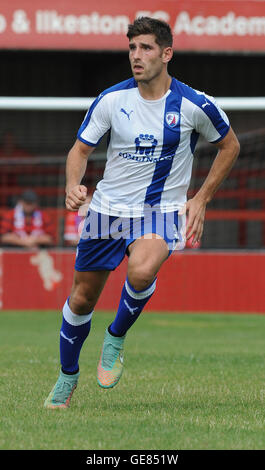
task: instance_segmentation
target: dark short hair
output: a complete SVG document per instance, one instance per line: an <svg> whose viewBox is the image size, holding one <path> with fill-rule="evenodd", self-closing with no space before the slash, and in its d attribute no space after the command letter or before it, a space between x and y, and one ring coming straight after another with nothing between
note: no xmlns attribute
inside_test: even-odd
<svg viewBox="0 0 265 470"><path fill-rule="evenodd" d="M128 29L127 36L129 40L136 36L144 34L151 34L155 35L156 40L157 44L161 47L172 47L173 42L173 38L171 30L169 24L161 20L156 19L148 17L141 17L136 19L133 23L128 25Z"/></svg>
<svg viewBox="0 0 265 470"><path fill-rule="evenodd" d="M37 203L38 201L38 197L34 190L28 189L22 193L22 194L20 198L23 201L29 203Z"/></svg>

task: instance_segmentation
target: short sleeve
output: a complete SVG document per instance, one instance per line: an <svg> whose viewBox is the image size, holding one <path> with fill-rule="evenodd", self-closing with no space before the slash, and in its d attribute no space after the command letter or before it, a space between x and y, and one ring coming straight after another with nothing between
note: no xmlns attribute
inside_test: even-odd
<svg viewBox="0 0 265 470"><path fill-rule="evenodd" d="M214 98L206 94L202 93L201 98L196 104L198 105L194 107L193 117L194 127L197 132L204 136L206 140L212 143L216 143L224 138L228 132L230 128L229 120L226 114L219 106Z"/></svg>
<svg viewBox="0 0 265 470"><path fill-rule="evenodd" d="M109 95L100 94L95 100L92 104L86 115L80 128L77 135L78 139L87 144L91 146L97 146L100 140L106 132L110 129L111 125L111 109Z"/></svg>

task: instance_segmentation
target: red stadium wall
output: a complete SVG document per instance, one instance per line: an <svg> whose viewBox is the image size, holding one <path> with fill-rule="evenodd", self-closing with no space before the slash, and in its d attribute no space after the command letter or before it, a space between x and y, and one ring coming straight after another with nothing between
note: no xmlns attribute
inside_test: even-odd
<svg viewBox="0 0 265 470"><path fill-rule="evenodd" d="M156 292L145 309L151 311L243 312L256 313L265 313L265 253L237 252L220 252L187 251L171 256L162 268L159 274ZM64 302L70 291L73 273L74 253L64 250L57 250L29 252L12 250L8 251L2 250L0 256L0 304L2 309L61 309ZM111 273L104 290L97 305L97 309L116 310L123 282L126 275L126 259L115 272Z"/></svg>
<svg viewBox="0 0 265 470"><path fill-rule="evenodd" d="M97 0L97 2L90 0L65 0L61 1L47 0L14 0L1 2L0 15L0 48L17 49L46 49L105 50L128 50L128 44L126 36L128 23L133 21L138 16L150 16L167 21L171 26L174 37L174 49L182 51L255 51L264 52L264 2L259 0L224 0L220 1L202 0L181 0L177 1L167 0L136 0L129 2Z"/></svg>

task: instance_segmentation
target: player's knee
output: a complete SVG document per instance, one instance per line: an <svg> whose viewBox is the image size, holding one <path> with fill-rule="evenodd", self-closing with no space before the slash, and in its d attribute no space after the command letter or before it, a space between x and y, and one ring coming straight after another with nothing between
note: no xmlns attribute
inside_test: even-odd
<svg viewBox="0 0 265 470"><path fill-rule="evenodd" d="M86 290L79 287L77 288L73 288L70 297L69 301L69 305L73 313L77 314L78 315L85 315L91 312L93 309L95 305L96 301L93 296L94 295L89 295L89 294Z"/></svg>
<svg viewBox="0 0 265 470"><path fill-rule="evenodd" d="M135 290L140 291L146 289L153 281L155 277L155 274L152 268L153 267L143 265L143 266L139 265L137 266L131 267L131 269L128 269L128 279L130 283Z"/></svg>

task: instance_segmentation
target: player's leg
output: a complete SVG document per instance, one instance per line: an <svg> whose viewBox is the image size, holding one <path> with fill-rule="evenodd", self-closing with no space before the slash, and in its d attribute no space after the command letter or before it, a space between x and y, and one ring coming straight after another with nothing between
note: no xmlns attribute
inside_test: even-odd
<svg viewBox="0 0 265 470"><path fill-rule="evenodd" d="M90 332L91 320L94 307L109 275L109 271L75 272L73 284L70 297L67 300L63 308L63 315L60 333L60 351L61 369L59 377L52 391L45 402L45 407L50 408L64 408L68 407L73 392L77 385L79 374L79 356L84 342Z"/></svg>
<svg viewBox="0 0 265 470"><path fill-rule="evenodd" d="M169 252L168 245L163 238L153 234L149 234L134 241L129 247L129 252L128 271L127 278L123 287L118 310L115 318L113 322L106 331L101 355L98 367L98 382L101 387L106 388L110 388L116 385L121 376L123 368L123 346L126 334L128 330L138 318L144 307L155 291L156 283L156 275L164 261L168 258Z"/></svg>
<svg viewBox="0 0 265 470"><path fill-rule="evenodd" d="M109 271L103 271L79 272L75 271L73 284L70 296L65 303L63 310L63 315L60 333L60 355L62 371L67 374L74 374L78 372L79 368L78 362L80 353L82 346L90 331L91 322L93 311L102 290L109 275Z"/></svg>
<svg viewBox="0 0 265 470"><path fill-rule="evenodd" d="M137 319L144 307L155 291L156 285L156 276L163 262L168 258L169 252L167 244L159 235L149 234L142 238L135 240L129 247L129 254L127 278L124 285L117 314L113 322L110 327L110 332L115 335L119 336L123 336ZM150 238L152 236L157 238Z"/></svg>

